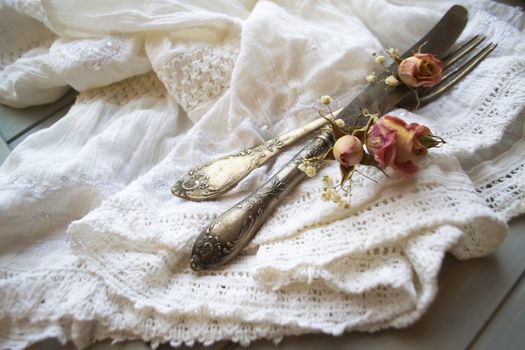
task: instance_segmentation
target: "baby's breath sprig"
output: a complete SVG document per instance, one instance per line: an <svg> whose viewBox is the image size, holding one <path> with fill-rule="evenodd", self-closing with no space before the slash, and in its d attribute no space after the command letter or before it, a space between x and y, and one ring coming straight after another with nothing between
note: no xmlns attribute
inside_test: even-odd
<svg viewBox="0 0 525 350"><path fill-rule="evenodd" d="M387 49L387 53L388 53L392 60L398 64L401 63L402 59L399 55L399 53L397 49L392 47L392 48Z"/></svg>
<svg viewBox="0 0 525 350"><path fill-rule="evenodd" d="M322 104L327 106L329 107L332 102L332 97L327 95L325 95L321 97L321 100L320 98Z"/></svg>
<svg viewBox="0 0 525 350"><path fill-rule="evenodd" d="M377 55L375 59L375 63L380 65L384 66L386 61L385 57L382 55Z"/></svg>
<svg viewBox="0 0 525 350"><path fill-rule="evenodd" d="M387 89L393 88L400 84L400 81L398 77L396 72L392 72L386 65L386 59L384 55L378 55L375 53L373 53L375 63L380 66L384 71L388 73L387 77L383 81ZM390 58L394 63L399 64L402 60L399 55L397 49L393 48L390 48L386 50ZM366 77L367 84L374 84L377 80L376 72L373 72Z"/></svg>
<svg viewBox="0 0 525 350"><path fill-rule="evenodd" d="M367 83L371 84L375 83L377 79L376 74L377 73L373 72L367 76L366 79Z"/></svg>
<svg viewBox="0 0 525 350"><path fill-rule="evenodd" d="M350 191L344 188L339 185L334 185L333 179L328 175L324 175L322 179L323 187L321 193L321 199L324 201L330 201L338 205L338 208L345 209L350 207ZM346 199L342 197L346 196ZM343 196L341 194L342 191Z"/></svg>
<svg viewBox="0 0 525 350"><path fill-rule="evenodd" d="M317 171L320 167L321 165L318 159L302 159L300 165L299 163L298 169L303 172L309 177L315 177L317 173Z"/></svg>
<svg viewBox="0 0 525 350"><path fill-rule="evenodd" d="M399 84L399 80L397 79L395 75L391 74L393 75L389 75L384 81L385 85L390 88L397 86Z"/></svg>

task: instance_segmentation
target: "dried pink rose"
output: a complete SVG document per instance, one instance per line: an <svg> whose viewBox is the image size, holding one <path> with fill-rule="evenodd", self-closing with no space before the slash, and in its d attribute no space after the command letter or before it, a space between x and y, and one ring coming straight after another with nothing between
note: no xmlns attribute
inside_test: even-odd
<svg viewBox="0 0 525 350"><path fill-rule="evenodd" d="M346 167L350 167L355 165L359 163L362 159L364 155L363 145L360 139L354 136L350 135L345 135L336 140L333 149L333 153L334 157L342 166Z"/></svg>
<svg viewBox="0 0 525 350"><path fill-rule="evenodd" d="M411 87L429 87L439 83L442 77L442 70L443 62L435 56L431 54L425 54L417 53L412 56L402 61L398 67L398 76L403 83Z"/></svg>
<svg viewBox="0 0 525 350"><path fill-rule="evenodd" d="M407 176L416 172L418 168L414 162L414 158L427 154L427 147L434 147L437 143L430 143L433 139L428 128L422 125L415 123L408 124L397 116L385 115L369 129L367 140L367 148L380 168L383 169L389 166ZM423 145L422 140L428 145Z"/></svg>

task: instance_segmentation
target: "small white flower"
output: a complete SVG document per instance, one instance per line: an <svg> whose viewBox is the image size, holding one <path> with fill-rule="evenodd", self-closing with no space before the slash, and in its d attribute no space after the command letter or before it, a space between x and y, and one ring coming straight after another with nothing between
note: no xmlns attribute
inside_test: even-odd
<svg viewBox="0 0 525 350"><path fill-rule="evenodd" d="M389 48L387 51L392 58L397 57L398 55L398 50L395 48Z"/></svg>
<svg viewBox="0 0 525 350"><path fill-rule="evenodd" d="M326 95L321 97L321 103L325 105L328 105L332 103L332 98L330 96Z"/></svg>
<svg viewBox="0 0 525 350"><path fill-rule="evenodd" d="M333 192L331 198L331 200L335 203L339 203L341 201L341 197L339 193L335 192Z"/></svg>
<svg viewBox="0 0 525 350"><path fill-rule="evenodd" d="M304 160L299 164L298 168L300 171L305 172L307 167L307 165L305 161Z"/></svg>
<svg viewBox="0 0 525 350"><path fill-rule="evenodd" d="M380 55L375 58L375 63L382 65L384 65L386 61L385 57L382 55Z"/></svg>
<svg viewBox="0 0 525 350"><path fill-rule="evenodd" d="M339 201L338 203L338 207L341 209L347 209L351 206L350 205L347 201Z"/></svg>
<svg viewBox="0 0 525 350"><path fill-rule="evenodd" d="M332 178L328 175L324 175L322 179L322 180L324 187L329 187L333 185L333 182Z"/></svg>
<svg viewBox="0 0 525 350"><path fill-rule="evenodd" d="M316 173L316 168L312 166L307 166L304 172L308 177L313 177L315 176L317 172Z"/></svg>
<svg viewBox="0 0 525 350"><path fill-rule="evenodd" d="M324 201L330 201L332 196L332 190L330 189L324 189L321 194L321 199Z"/></svg>
<svg viewBox="0 0 525 350"><path fill-rule="evenodd" d="M370 84L375 83L376 79L376 75L374 71L373 73L372 73L366 77L366 81Z"/></svg>
<svg viewBox="0 0 525 350"><path fill-rule="evenodd" d="M387 77L384 82L389 87L395 87L399 82L397 78L393 75L391 75Z"/></svg>

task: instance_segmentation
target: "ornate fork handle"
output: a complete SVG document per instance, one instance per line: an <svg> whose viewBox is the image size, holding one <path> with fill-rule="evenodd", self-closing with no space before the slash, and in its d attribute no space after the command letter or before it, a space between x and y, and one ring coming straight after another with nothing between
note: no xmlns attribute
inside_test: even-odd
<svg viewBox="0 0 525 350"><path fill-rule="evenodd" d="M216 267L225 263L234 258L241 249L245 247L265 221L274 208L293 187L304 178L305 174L298 169L301 160L326 154L333 145L334 140L329 132L323 132L305 147L288 163L259 189L211 222L200 234L193 247L190 266L195 270L201 270Z"/></svg>
<svg viewBox="0 0 525 350"><path fill-rule="evenodd" d="M197 201L209 200L217 197L230 189L238 183L252 171L274 156L279 153L281 149L327 124L326 118L319 118L299 128L278 137L269 140L264 143L230 155L225 156L198 166L192 169L178 181L174 185L171 190L174 195L181 198ZM337 115L338 111L333 114Z"/></svg>

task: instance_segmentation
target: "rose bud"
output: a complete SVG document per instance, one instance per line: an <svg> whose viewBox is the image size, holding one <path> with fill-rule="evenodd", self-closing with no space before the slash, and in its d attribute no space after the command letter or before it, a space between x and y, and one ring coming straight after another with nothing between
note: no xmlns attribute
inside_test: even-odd
<svg viewBox="0 0 525 350"><path fill-rule="evenodd" d="M405 175L410 175L416 172L418 168L413 160L417 157L425 155L430 144L424 140L431 138L438 140L430 135L430 130L426 127L416 123L408 124L397 116L385 115L370 128L367 139L367 149L373 156L379 167L383 169L389 166ZM438 144L433 144L432 147Z"/></svg>
<svg viewBox="0 0 525 350"><path fill-rule="evenodd" d="M357 164L362 160L364 153L363 149L363 145L360 139L354 136L350 135L345 135L336 140L333 149L333 153L334 157L341 165L345 167L349 167L353 166Z"/></svg>
<svg viewBox="0 0 525 350"><path fill-rule="evenodd" d="M443 62L435 56L431 54L425 54L417 53L401 62L398 67L398 75L401 81L408 86L413 87L430 87L440 82L442 75L442 70Z"/></svg>

